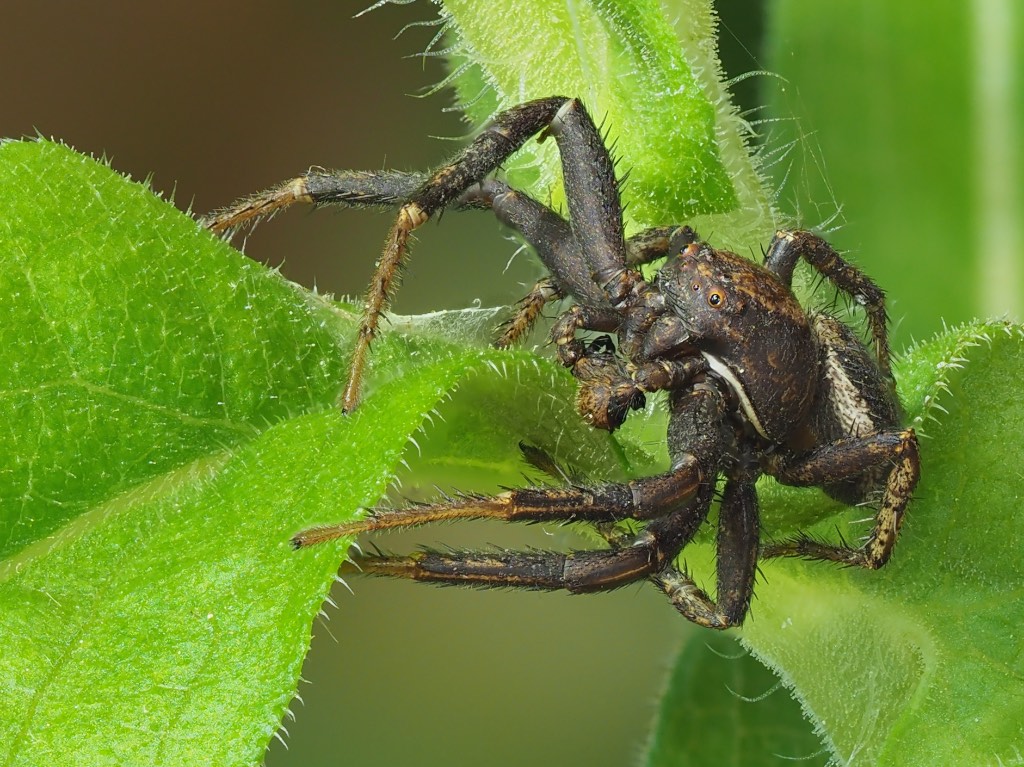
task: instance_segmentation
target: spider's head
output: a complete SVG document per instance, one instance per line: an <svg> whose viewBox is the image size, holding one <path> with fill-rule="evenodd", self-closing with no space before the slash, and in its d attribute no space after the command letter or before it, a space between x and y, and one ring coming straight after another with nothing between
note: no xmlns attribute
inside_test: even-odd
<svg viewBox="0 0 1024 767"><path fill-rule="evenodd" d="M705 356L714 372L735 392L749 421L762 436L781 441L808 413L816 384L816 351L806 314L790 290L769 270L731 252L716 250L705 243L698 242L686 244L670 258L658 275L657 285L671 314L679 319L691 343Z"/></svg>

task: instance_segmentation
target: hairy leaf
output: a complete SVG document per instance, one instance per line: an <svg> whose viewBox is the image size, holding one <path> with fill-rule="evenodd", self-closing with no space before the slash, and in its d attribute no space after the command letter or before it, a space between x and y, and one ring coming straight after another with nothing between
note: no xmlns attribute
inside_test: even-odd
<svg viewBox="0 0 1024 767"><path fill-rule="evenodd" d="M678 0L665 7L656 0L566 3L553 0L535 0L529 3L489 3L485 8L469 0L444 0L442 13L450 22L456 52L451 55L452 81L469 120L478 127L496 111L535 98L556 95L581 98L602 128L620 163L619 174L629 178L623 189L629 227L678 222L717 232L723 244L747 249L773 228L773 212L745 144L746 127L731 108L720 80L714 41L714 20L708 3L701 0ZM543 199L553 198L556 207L561 204L559 164L553 141L527 146L508 166L509 180ZM666 19L666 11L681 18L682 42Z"/></svg>
<svg viewBox="0 0 1024 767"><path fill-rule="evenodd" d="M595 478L655 471L664 414L632 420L619 445L584 428L572 411L572 382L552 364L520 352L500 354L438 338L424 320L377 343L364 405L347 419L333 409L353 329L352 313L251 264L142 188L58 145L36 142L0 146L0 353L6 374L0 384L0 757L6 764L257 763L293 695L313 620L342 556L342 546L294 554L289 534L311 523L343 520L383 496L412 450L436 477L447 471L478 471L483 491L520 474L515 441L530 440ZM1014 504L1023 489L1015 445L1020 430L1021 331L1014 325L975 322L910 349L898 369L909 418L923 431L924 477L892 564L877 574L793 561L767 562L742 642L792 689L835 757L851 764L1006 763L1021 751L1020 525ZM605 123L631 176L626 189L632 226L691 220L744 252L770 233L774 217L717 81L708 5L683 1L674 6L695 36L680 47L655 2L579 3L488 4L487 13L453 0L445 5L460 51L455 80L469 112L479 119L501 106L552 93L581 96ZM866 512L841 508L816 490L792 491L762 483L766 535L783 536L798 529L857 538ZM551 142L509 163L511 178L559 204ZM689 652L676 675L684 684L665 699L662 723L674 721L698 677ZM675 739L659 738L653 763L693 762L701 752ZM686 560L709 579L713 550L704 540L687 549ZM771 701L729 707L725 683L711 682L714 709L739 715ZM474 320L466 314L440 321L442 333ZM799 726L791 706L776 719L789 731ZM747 764L767 763L739 747Z"/></svg>
<svg viewBox="0 0 1024 767"><path fill-rule="evenodd" d="M345 549L333 545L296 554L287 542L292 533L313 523L341 521L383 496L408 449L422 443L435 467L472 459L493 481L515 481L522 469L515 443L524 438L562 458L613 474L625 468L606 437L586 429L572 410L572 384L565 373L526 354L502 354L414 335L385 338L377 345L367 396L359 411L346 419L334 406L353 329L352 315L249 261L140 186L59 145L33 141L0 146L0 337L6 375L0 388L0 691L0 759L6 764L257 764L294 694L313 619L325 597ZM457 388L469 408L446 416L457 435L445 438L443 455L420 433ZM496 412L495 396L507 410L503 432L471 420L471 414Z"/></svg>

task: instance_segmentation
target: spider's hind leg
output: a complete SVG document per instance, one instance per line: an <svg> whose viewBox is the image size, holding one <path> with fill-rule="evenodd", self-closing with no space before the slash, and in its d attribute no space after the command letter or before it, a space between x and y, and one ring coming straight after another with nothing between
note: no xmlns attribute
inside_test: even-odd
<svg viewBox="0 0 1024 767"><path fill-rule="evenodd" d="M780 277L786 285L790 285L797 261L802 257L818 272L865 309L879 367L888 380L892 380L891 355L887 332L887 318L884 292L863 272L848 262L823 238L811 232L803 230L784 230L776 233L767 252L765 266Z"/></svg>
<svg viewBox="0 0 1024 767"><path fill-rule="evenodd" d="M414 505L401 509L376 511L361 519L339 524L312 528L294 535L293 545L298 548L368 532L399 528L403 529L439 522L486 519L530 523L613 522L628 518L645 520L663 516L688 502L700 489L704 472L695 456L687 455L668 472L619 484L557 488L523 488L510 490L494 496L464 495L445 499L439 503Z"/></svg>
<svg viewBox="0 0 1024 767"><path fill-rule="evenodd" d="M828 561L874 569L880 568L888 561L902 525L905 511L920 476L920 460L917 438L912 428L901 431L883 431L866 437L850 438L816 449L809 454L772 472L781 483L797 486L828 486L847 478L855 479L876 468L889 467L883 481L882 496L872 531L861 548L826 543L801 534L790 540L767 544L762 549L762 557L796 557Z"/></svg>

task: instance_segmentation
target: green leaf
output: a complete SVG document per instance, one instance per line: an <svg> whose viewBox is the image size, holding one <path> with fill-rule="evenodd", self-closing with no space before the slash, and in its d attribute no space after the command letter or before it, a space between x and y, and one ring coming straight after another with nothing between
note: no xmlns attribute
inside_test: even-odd
<svg viewBox="0 0 1024 767"><path fill-rule="evenodd" d="M812 733L802 715L799 704L790 696L773 673L745 652L731 636L712 632L700 632L692 635L683 647L668 683L648 751L647 764L656 767L721 764L781 766L797 762L810 767L824 764L827 759L819 739Z"/></svg>
<svg viewBox="0 0 1024 767"><path fill-rule="evenodd" d="M664 414L632 420L619 445L583 427L572 411L572 381L552 364L523 353L497 354L436 338L421 320L377 343L364 406L350 419L333 410L353 329L352 312L293 286L241 257L142 188L60 146L37 142L0 147L0 355L6 375L0 389L0 758L5 764L258 763L294 693L312 622L343 554L343 545L294 554L286 542L294 531L312 523L340 521L384 495L398 473L411 496L426 478L476 475L481 491L521 480L515 442L529 440L597 478L652 472L664 446ZM1019 327L976 322L912 349L898 369L910 419L929 433L923 444L924 477L893 562L879 573L840 571L818 563L767 562L742 642L792 688L836 758L851 764L1009 763L1021 749L1021 527L1015 504L1024 489L1015 446L1024 420L1017 384L1024 361ZM742 252L771 233L773 216L716 77L709 8L701 3L675 7L695 35L680 52L654 2L574 4L575 17L532 16L534 7L556 15L565 6L537 4L488 3L486 19L455 1L448 5L468 67L456 79L470 110L558 92L583 95L617 139L622 164L635 170L626 189L633 226L689 219ZM795 491L762 483L766 534L780 537L800 528L857 538L861 513L830 503L817 490ZM541 159L509 163L514 179L546 193L554 162L544 144ZM713 548L703 540L684 554L705 580L712 574ZM673 739L659 737L659 764L698 758ZM683 698L700 682L691 652L677 673ZM727 708L717 701L726 728L745 728L750 705ZM681 714L673 692L660 719L667 725ZM473 317L455 314L440 323L445 334ZM474 108L467 87L474 77L484 90ZM523 36L488 41L485 27ZM791 708L775 722L790 730L796 721ZM509 58L523 49L540 53L526 62ZM400 469L407 458L422 470L413 476Z"/></svg>
<svg viewBox="0 0 1024 767"><path fill-rule="evenodd" d="M1016 627L1024 618L1020 590L1024 569L1020 556L1024 535L1017 506L1024 489L1016 444L1024 422L1017 382L1024 373L1024 337L1018 325L978 322L950 331L909 351L899 370L903 396L913 423L927 434L922 441L922 478L892 562L879 572L861 572L792 561L765 562L753 616L743 627L743 643L791 686L842 763L870 765L997 764L1010 762L1021 746L1020 713L1024 704L1024 644ZM867 528L851 521L862 515L839 507L811 528L812 532L855 540ZM795 508L794 516L810 516L801 504L829 505L812 495L787 491L763 494L766 519L778 520L778 506Z"/></svg>
<svg viewBox="0 0 1024 767"><path fill-rule="evenodd" d="M456 51L450 58L453 84L468 119L478 127L495 111L534 98L556 95L580 97L602 127L629 177L623 189L628 229L670 222L691 223L702 231L715 231L723 245L745 249L774 228L771 208L756 167L745 147L746 128L730 104L720 79L714 41L714 19L708 3L701 0L679 0L665 5L654 0L567 3L550 0L488 2L486 7L470 0L444 0L442 13L449 21ZM559 160L553 141L526 146L507 166L508 178L519 187L561 205ZM682 43L666 20L666 11L681 18Z"/></svg>
<svg viewBox="0 0 1024 767"><path fill-rule="evenodd" d="M1024 317L1024 215L1024 158L1020 138L1024 117L1024 88L1021 84L1024 6L1011 0L923 4L865 0L855 3L780 0L767 4L766 69L782 77L763 80L764 100L769 105L769 153L783 155L772 169L781 205L796 212L800 223L813 227L841 210L830 240L853 256L888 292L898 346L940 331L944 321L957 324L976 316Z"/></svg>
<svg viewBox="0 0 1024 767"><path fill-rule="evenodd" d="M335 575L344 547L329 546L297 554L287 543L292 533L313 523L339 521L383 496L417 431L454 392L495 413L495 397L510 411L497 441L465 412L447 415L449 424L466 430L457 440L448 436L436 466L472 459L497 482L517 480L516 439L529 438L563 458L615 474L625 467L605 436L586 429L572 411L572 382L565 372L523 353L500 354L418 336L385 338L377 345L365 403L348 419L334 407L353 330L352 313L298 288L241 256L144 188L59 145L34 141L0 146L0 347L7 376L0 391L0 646L0 760L5 764L257 764L293 696L315 616ZM436 444L421 437L428 458Z"/></svg>

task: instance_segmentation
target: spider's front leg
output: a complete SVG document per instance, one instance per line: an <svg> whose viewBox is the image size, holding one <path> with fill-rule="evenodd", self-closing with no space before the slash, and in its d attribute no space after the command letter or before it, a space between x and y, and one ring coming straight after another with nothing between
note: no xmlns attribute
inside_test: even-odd
<svg viewBox="0 0 1024 767"><path fill-rule="evenodd" d="M611 589L647 576L662 569L690 539L707 513L706 493L700 493L702 473L693 457L666 474L600 487L525 489L509 491L494 497L465 497L446 503L416 506L396 511L376 513L360 521L324 528L316 528L297 534L292 542L297 546L311 545L328 539L393 528L403 528L456 519L494 519L524 522L614 522L628 517L642 520L668 515L651 523L646 531L629 546L601 551L543 552L539 551L451 552L422 551L406 556L373 555L356 557L355 567L359 572L447 584L554 590L563 589L576 593Z"/></svg>
<svg viewBox="0 0 1024 767"><path fill-rule="evenodd" d="M532 101L501 112L457 157L410 190L416 176L404 174L361 179L368 189L362 200L357 189L336 196L360 204L392 203L398 196L403 202L388 236L369 288L341 406L347 412L357 404L370 344L377 332L380 318L389 301L413 232L436 213L457 202L473 186L483 181L535 134L551 134L559 145L572 228L588 275L595 276L613 308L626 299L642 279L637 271L627 268L627 251L623 234L621 206L612 161L590 116L578 100L559 96ZM270 214L295 202L331 202L331 191L316 187L323 175L309 174L216 214L206 224L214 230L226 230ZM379 189L373 186L379 178L386 182Z"/></svg>

